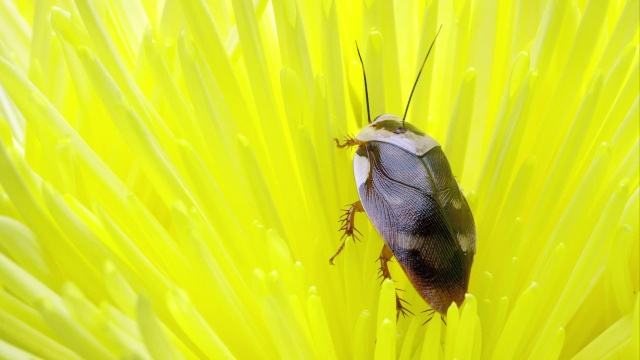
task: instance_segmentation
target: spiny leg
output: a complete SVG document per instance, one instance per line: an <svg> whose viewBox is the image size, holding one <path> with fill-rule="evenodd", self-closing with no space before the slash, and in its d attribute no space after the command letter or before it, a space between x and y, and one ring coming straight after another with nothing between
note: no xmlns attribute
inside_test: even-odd
<svg viewBox="0 0 640 360"><path fill-rule="evenodd" d="M350 236L354 240L360 240L355 233L356 232L361 235L360 231L356 229L354 224L355 218L355 213L365 211L360 201L356 201L347 208L344 213L339 220L342 224L340 230L343 230L344 232L341 238L342 243L335 254L330 258L329 263L333 265L333 260L341 253L344 248L345 244L344 239Z"/></svg>
<svg viewBox="0 0 640 360"><path fill-rule="evenodd" d="M431 321L434 316L436 312L435 309L428 309L421 312L423 313L427 313L427 320L421 325L424 325ZM444 315L441 314L440 317L442 321L446 326L447 324L445 320Z"/></svg>
<svg viewBox="0 0 640 360"><path fill-rule="evenodd" d="M391 275L388 267L388 263L393 256L394 256L390 248L385 244L382 250L379 258L381 267L379 268L380 276L383 280L387 279L391 279ZM404 307L403 303L410 305L408 302L400 298L397 292L402 290L396 288L396 309L397 311L396 318L397 322L401 313L403 317L407 316L407 313L413 315L411 311Z"/></svg>
<svg viewBox="0 0 640 360"><path fill-rule="evenodd" d="M350 135L344 137L344 141L342 145L337 138L332 139L335 141L336 145L338 148L342 148L362 145L365 142L358 140L352 136Z"/></svg>
<svg viewBox="0 0 640 360"><path fill-rule="evenodd" d="M421 325L423 325L427 324L430 320L431 321L436 311L434 310L436 309L428 309L421 312L423 313L427 313L427 317L426 321Z"/></svg>

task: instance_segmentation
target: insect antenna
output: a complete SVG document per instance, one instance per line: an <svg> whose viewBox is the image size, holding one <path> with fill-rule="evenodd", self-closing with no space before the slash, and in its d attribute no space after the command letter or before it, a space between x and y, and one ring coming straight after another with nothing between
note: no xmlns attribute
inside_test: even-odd
<svg viewBox="0 0 640 360"><path fill-rule="evenodd" d="M366 76L364 63L358 46L357 41L356 42L356 47L359 58L361 63L364 81L366 99L367 111L368 119L368 123L371 123L370 109L369 104L368 89L367 84L367 80Z"/></svg>
<svg viewBox="0 0 640 360"><path fill-rule="evenodd" d="M421 66L415 81L409 97L403 118L402 127L404 127L404 124L411 100L422 71L431 51L434 44L439 34L442 27L442 25L441 24L430 46L426 56ZM365 80L365 85L366 83L366 78Z"/></svg>

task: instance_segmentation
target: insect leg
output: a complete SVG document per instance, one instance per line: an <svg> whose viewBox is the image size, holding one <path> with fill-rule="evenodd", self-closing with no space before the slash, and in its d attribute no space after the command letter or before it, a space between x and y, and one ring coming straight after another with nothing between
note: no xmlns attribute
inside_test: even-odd
<svg viewBox="0 0 640 360"><path fill-rule="evenodd" d="M344 241L346 237L352 237L353 240L360 240L355 233L356 232L361 235L361 234L355 227L354 220L355 222L355 213L365 211L360 201L356 201L347 208L344 213L340 218L341 226L340 230L344 231L341 240L343 241L341 245L335 254L330 258L329 262L332 266L334 258L338 256L344 248Z"/></svg>
<svg viewBox="0 0 640 360"><path fill-rule="evenodd" d="M340 148L350 147L355 146L359 146L365 143L361 141L356 139L352 136L346 136L344 137L344 141L341 145L339 141L337 138L332 139L335 141L337 147Z"/></svg>
<svg viewBox="0 0 640 360"><path fill-rule="evenodd" d="M380 276L383 280L387 279L391 279L391 275L388 268L388 263L393 256L391 249L385 244L382 250L379 258L380 262ZM398 292L402 290L396 288L396 308L397 312L396 319L397 321L399 319L399 315L407 316L407 313L413 315L411 311L404 307L403 303L410 305L409 303L399 297Z"/></svg>
<svg viewBox="0 0 640 360"><path fill-rule="evenodd" d="M426 321L421 325L423 325L427 324L430 320L431 321L436 311L434 311L436 310L431 308L421 312L423 313L427 313L427 317ZM445 324L446 326L446 323Z"/></svg>

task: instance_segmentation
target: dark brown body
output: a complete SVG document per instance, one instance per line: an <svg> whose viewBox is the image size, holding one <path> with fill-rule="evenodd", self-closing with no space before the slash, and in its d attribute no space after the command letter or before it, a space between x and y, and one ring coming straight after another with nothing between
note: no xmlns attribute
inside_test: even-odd
<svg viewBox="0 0 640 360"><path fill-rule="evenodd" d="M356 151L354 164L357 177L362 181L357 185L361 202L369 218L404 270L416 290L432 308L444 315L453 301L461 306L468 288L469 278L475 252L475 225L471 211L452 173L448 162L440 146L435 146L420 156L387 142L367 141L360 145Z"/></svg>

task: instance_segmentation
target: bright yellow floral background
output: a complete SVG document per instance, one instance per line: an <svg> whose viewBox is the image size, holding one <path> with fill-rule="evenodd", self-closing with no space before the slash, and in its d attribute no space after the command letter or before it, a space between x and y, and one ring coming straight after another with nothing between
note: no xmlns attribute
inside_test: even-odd
<svg viewBox="0 0 640 360"><path fill-rule="evenodd" d="M1 0L0 9L0 359L342 358L465 359L639 358L639 123L638 0L443 1L145 0ZM367 69L372 115L402 112L421 61L440 24L443 28L415 93L407 120L440 141L474 213L478 230L477 251L468 296L461 308L450 307L445 324L437 318L422 327L427 307L394 261L391 271L397 281L378 284L376 260L383 243L363 214L357 221L363 242L349 242L333 267L327 261L339 245L339 208L357 199L349 150L336 149L331 138L357 133L366 121L362 77L354 42L359 42ZM415 315L395 321L394 286L401 288Z"/></svg>

